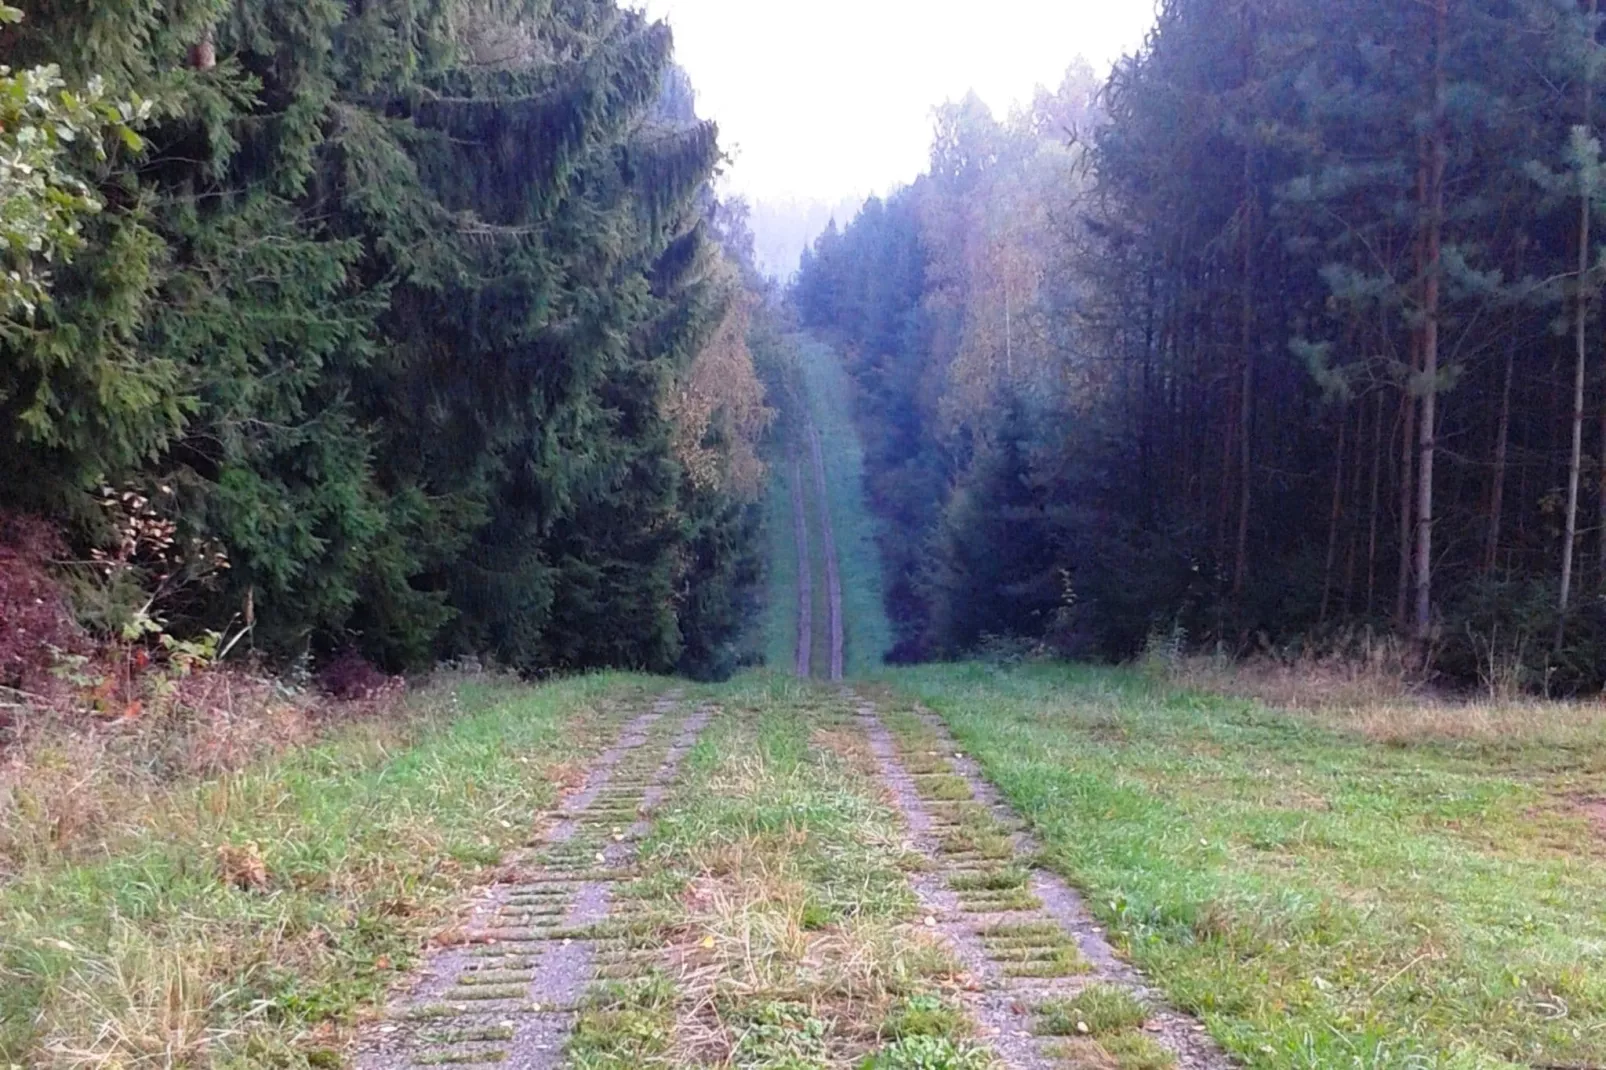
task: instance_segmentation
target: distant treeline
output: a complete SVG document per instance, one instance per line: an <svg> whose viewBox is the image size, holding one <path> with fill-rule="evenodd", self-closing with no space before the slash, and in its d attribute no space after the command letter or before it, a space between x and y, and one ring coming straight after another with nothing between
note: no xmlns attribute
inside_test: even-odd
<svg viewBox="0 0 1606 1070"><path fill-rule="evenodd" d="M1601 313L1603 211L1601 17L1593 0L1333 0L1166 0L1149 41L1098 89L1084 74L1001 123L973 98L944 111L927 176L816 243L794 292L805 321L840 336L854 355L875 500L889 526L890 600L909 657L956 653L991 635L1052 639L1066 648L1127 656L1156 634L1244 650L1302 640L1340 647L1357 635L1396 633L1456 680L1498 675L1561 689L1599 688L1606 669L1606 339Z"/></svg>
<svg viewBox="0 0 1606 1070"><path fill-rule="evenodd" d="M68 532L81 562L62 562L92 623L125 635L247 629L256 649L287 657L353 648L394 667L474 652L527 671L609 665L712 674L730 667L755 588L759 436L768 416L745 344L748 303L740 270L722 253L720 210L708 187L720 155L713 124L698 120L666 28L609 1L385 0L355 4L302 0L61 0L0 18L0 47L15 87L0 137L50 150L53 170L31 188L7 172L4 266L16 284L0 292L0 509L48 517ZM89 136L56 141L64 115ZM42 218L38 240L10 226Z"/></svg>

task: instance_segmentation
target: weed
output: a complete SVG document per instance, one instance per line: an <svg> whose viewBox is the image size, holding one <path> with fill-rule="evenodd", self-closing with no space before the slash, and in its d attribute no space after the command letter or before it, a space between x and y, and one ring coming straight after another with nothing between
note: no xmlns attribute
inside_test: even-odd
<svg viewBox="0 0 1606 1070"><path fill-rule="evenodd" d="M1036 1007L1035 1031L1043 1035L1100 1037L1132 1030L1142 1025L1148 1012L1128 990L1098 982L1088 986L1071 999L1046 1001Z"/></svg>
<svg viewBox="0 0 1606 1070"><path fill-rule="evenodd" d="M1166 1070L1176 1064L1176 1056L1148 1036L1138 1032L1125 1032L1102 1038L1098 1042L1114 1060L1119 1070Z"/></svg>
<svg viewBox="0 0 1606 1070"><path fill-rule="evenodd" d="M760 1066L764 1067L817 1065L827 1054L826 1037L831 1025L814 1016L802 1004L767 1001L745 1010L733 1056L734 1065L741 1067Z"/></svg>
<svg viewBox="0 0 1606 1070"><path fill-rule="evenodd" d="M1177 1064L1175 1055L1142 1033L1130 1031L1094 1039L1087 1037L1071 1038L1048 1046L1045 1050L1066 1070L1169 1070Z"/></svg>
<svg viewBox="0 0 1606 1070"><path fill-rule="evenodd" d="M1023 887L1002 890L985 890L961 893L961 908L968 912L980 913L1036 910L1043 905L1041 899Z"/></svg>
<svg viewBox="0 0 1606 1070"><path fill-rule="evenodd" d="M1012 837L1000 828L981 828L965 825L944 833L940 838L940 848L944 853L953 854L973 852L988 861L999 861L1014 857L1016 848Z"/></svg>
<svg viewBox="0 0 1606 1070"><path fill-rule="evenodd" d="M957 891L986 891L1007 890L1024 888L1030 879L1030 872L1022 867L1005 867L999 869L956 874L948 879L949 887Z"/></svg>
<svg viewBox="0 0 1606 1070"><path fill-rule="evenodd" d="M942 773L916 778L916 790L924 798L942 801L963 801L972 799L973 794L967 782L961 777L951 774Z"/></svg>
<svg viewBox="0 0 1606 1070"><path fill-rule="evenodd" d="M413 1065L422 1066L449 1066L457 1064L491 1064L505 1062L509 1054L503 1050L483 1050L460 1052L438 1052L419 1055L413 1059ZM335 1061L334 1066L341 1065Z"/></svg>
<svg viewBox="0 0 1606 1070"><path fill-rule="evenodd" d="M603 981L588 993L566 1052L571 1064L584 1070L626 1070L633 1067L661 1064L661 1057L670 1050L673 1039L675 987L667 977L656 972L639 979Z"/></svg>
<svg viewBox="0 0 1606 1070"><path fill-rule="evenodd" d="M904 997L893 1006L882 1026L882 1032L896 1039L918 1036L960 1038L968 1031L968 1025L962 1012L938 996L930 994L918 994Z"/></svg>
<svg viewBox="0 0 1606 1070"><path fill-rule="evenodd" d="M860 1065L860 1070L989 1070L997 1064L991 1055L984 1050L940 1036L914 1035L899 1039L869 1056Z"/></svg>
<svg viewBox="0 0 1606 1070"><path fill-rule="evenodd" d="M1008 976L1017 977L1046 978L1071 976L1086 972L1092 967L1074 946L1059 946L1041 950L1022 949L1013 956L1007 952L995 953L994 957L1004 963L1004 971Z"/></svg>

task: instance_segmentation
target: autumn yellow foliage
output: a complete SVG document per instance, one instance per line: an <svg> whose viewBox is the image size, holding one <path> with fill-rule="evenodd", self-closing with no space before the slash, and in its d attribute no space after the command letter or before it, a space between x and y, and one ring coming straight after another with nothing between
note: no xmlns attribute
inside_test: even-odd
<svg viewBox="0 0 1606 1070"><path fill-rule="evenodd" d="M665 411L673 427L674 450L697 489L727 492L747 500L756 500L763 485L764 466L758 454L758 442L775 414L764 403L764 388L756 373L747 342L752 297L744 293L733 300L724 319L665 400Z"/></svg>

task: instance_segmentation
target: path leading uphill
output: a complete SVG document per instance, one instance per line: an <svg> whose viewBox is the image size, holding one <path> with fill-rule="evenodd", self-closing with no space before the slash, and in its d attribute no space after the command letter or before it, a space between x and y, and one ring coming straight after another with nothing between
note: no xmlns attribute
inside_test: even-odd
<svg viewBox="0 0 1606 1070"><path fill-rule="evenodd" d="M807 430L811 451L822 547L825 564L829 644L829 679L834 682L842 681L844 670L844 640L843 605L838 552L831 520L831 510L827 486L825 459L818 429L810 422Z"/></svg>
<svg viewBox="0 0 1606 1070"><path fill-rule="evenodd" d="M806 679L811 674L813 627L813 589L810 562L810 549L804 486L801 463L794 458L791 464L791 508L797 557L797 634L795 656L795 674Z"/></svg>
<svg viewBox="0 0 1606 1070"><path fill-rule="evenodd" d="M1037 864L1038 848L937 718L919 706L862 690L813 688L784 697L733 689L719 702L690 703L672 691L637 709L579 785L551 814L534 846L509 865L360 1038L356 1070L449 1067L471 1070L693 1070L719 1066L986 1070L1228 1070L1230 1065L1193 1020L1175 1012L1115 952L1067 882Z"/></svg>
<svg viewBox="0 0 1606 1070"><path fill-rule="evenodd" d="M637 843L650 829L650 817L710 717L706 708L687 714L671 693L625 725L616 743L597 759L580 788L560 803L538 845L503 868L501 881L487 889L464 923L436 938L437 948L384 1015L359 1041L358 1070L390 1070L397 1067L497 1065L512 1070L545 1070L571 1064L566 1054L582 998L592 983L634 952L626 930L632 903L614 904L616 888L633 877Z"/></svg>
<svg viewBox="0 0 1606 1070"><path fill-rule="evenodd" d="M798 356L798 387L787 395L798 410L788 414L790 457L776 468L771 500L772 573L769 657L774 668L788 667L800 677L815 677L837 682L875 667L892 644L891 629L882 602L883 588L876 533L864 483L863 452L855 422L853 386L839 355L817 340L801 335L790 338Z"/></svg>

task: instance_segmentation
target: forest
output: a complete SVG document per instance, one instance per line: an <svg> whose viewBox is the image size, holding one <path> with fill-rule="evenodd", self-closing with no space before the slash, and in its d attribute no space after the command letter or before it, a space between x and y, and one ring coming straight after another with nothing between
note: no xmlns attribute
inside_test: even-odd
<svg viewBox="0 0 1606 1070"><path fill-rule="evenodd" d="M1606 685L1606 323L1602 322L1601 14L1594 0L1342 0L1314 7L1277 0L1165 0L1147 40L1103 79L1084 63L1001 118L973 95L939 108L927 173L819 237L784 296L760 280L747 208L714 192L724 156L663 25L608 0L410 0L349 4L144 0L118 6L47 0L0 11L0 162L5 169L0 307L0 497L8 546L33 546L92 633L140 643L240 643L284 665L351 652L392 670L481 655L527 673L612 666L719 676L746 657L761 586L761 493L794 348L776 329L788 316L847 356L900 662L955 657L997 642L1118 660L1157 644L1242 654L1299 649L1397 656L1450 680L1571 693Z"/></svg>
<svg viewBox="0 0 1606 1070"><path fill-rule="evenodd" d="M973 96L941 109L927 173L814 243L792 291L803 322L844 347L857 385L871 501L886 528L887 597L904 661L955 655L1001 639L1044 643L1061 652L1125 658L1154 643L1245 653L1287 650L1392 651L1447 680L1569 692L1600 688L1606 668L1606 363L1601 232L1606 195L1600 139L1601 15L1594 0L1333 0L1164 0L1148 40L1101 84L1085 67L1000 120Z"/></svg>
<svg viewBox="0 0 1606 1070"><path fill-rule="evenodd" d="M1606 1066L1606 250L1606 99L1600 0L1158 0L1153 31L1106 76L1083 62L1003 116L974 94L939 107L926 172L823 229L785 286L764 277L829 202L732 197L740 155L714 125L718 67L681 68L669 27L618 0L0 0L0 1070L712 1070L1560 1070ZM825 78L889 90L912 36L886 9L842 31L888 66L862 72L784 40L738 40L725 58L806 57L819 77L736 80L755 100L778 85L821 112ZM922 7L918 18L1012 25L980 1Z"/></svg>
<svg viewBox="0 0 1606 1070"><path fill-rule="evenodd" d="M7 547L30 546L67 585L75 611L95 634L166 647L208 636L210 654L239 642L283 664L351 652L393 670L479 655L524 672L615 666L713 676L729 670L756 591L760 437L770 416L746 346L750 272L724 252L729 222L712 186L722 158L714 125L697 117L690 80L673 65L669 29L609 0L390 0L334 4L308 0L140 0L117 4L39 0L24 10L0 6L0 267L0 497ZM8 629L18 629L34 600L17 570L4 597ZM43 651L6 649L5 683L14 687Z"/></svg>

